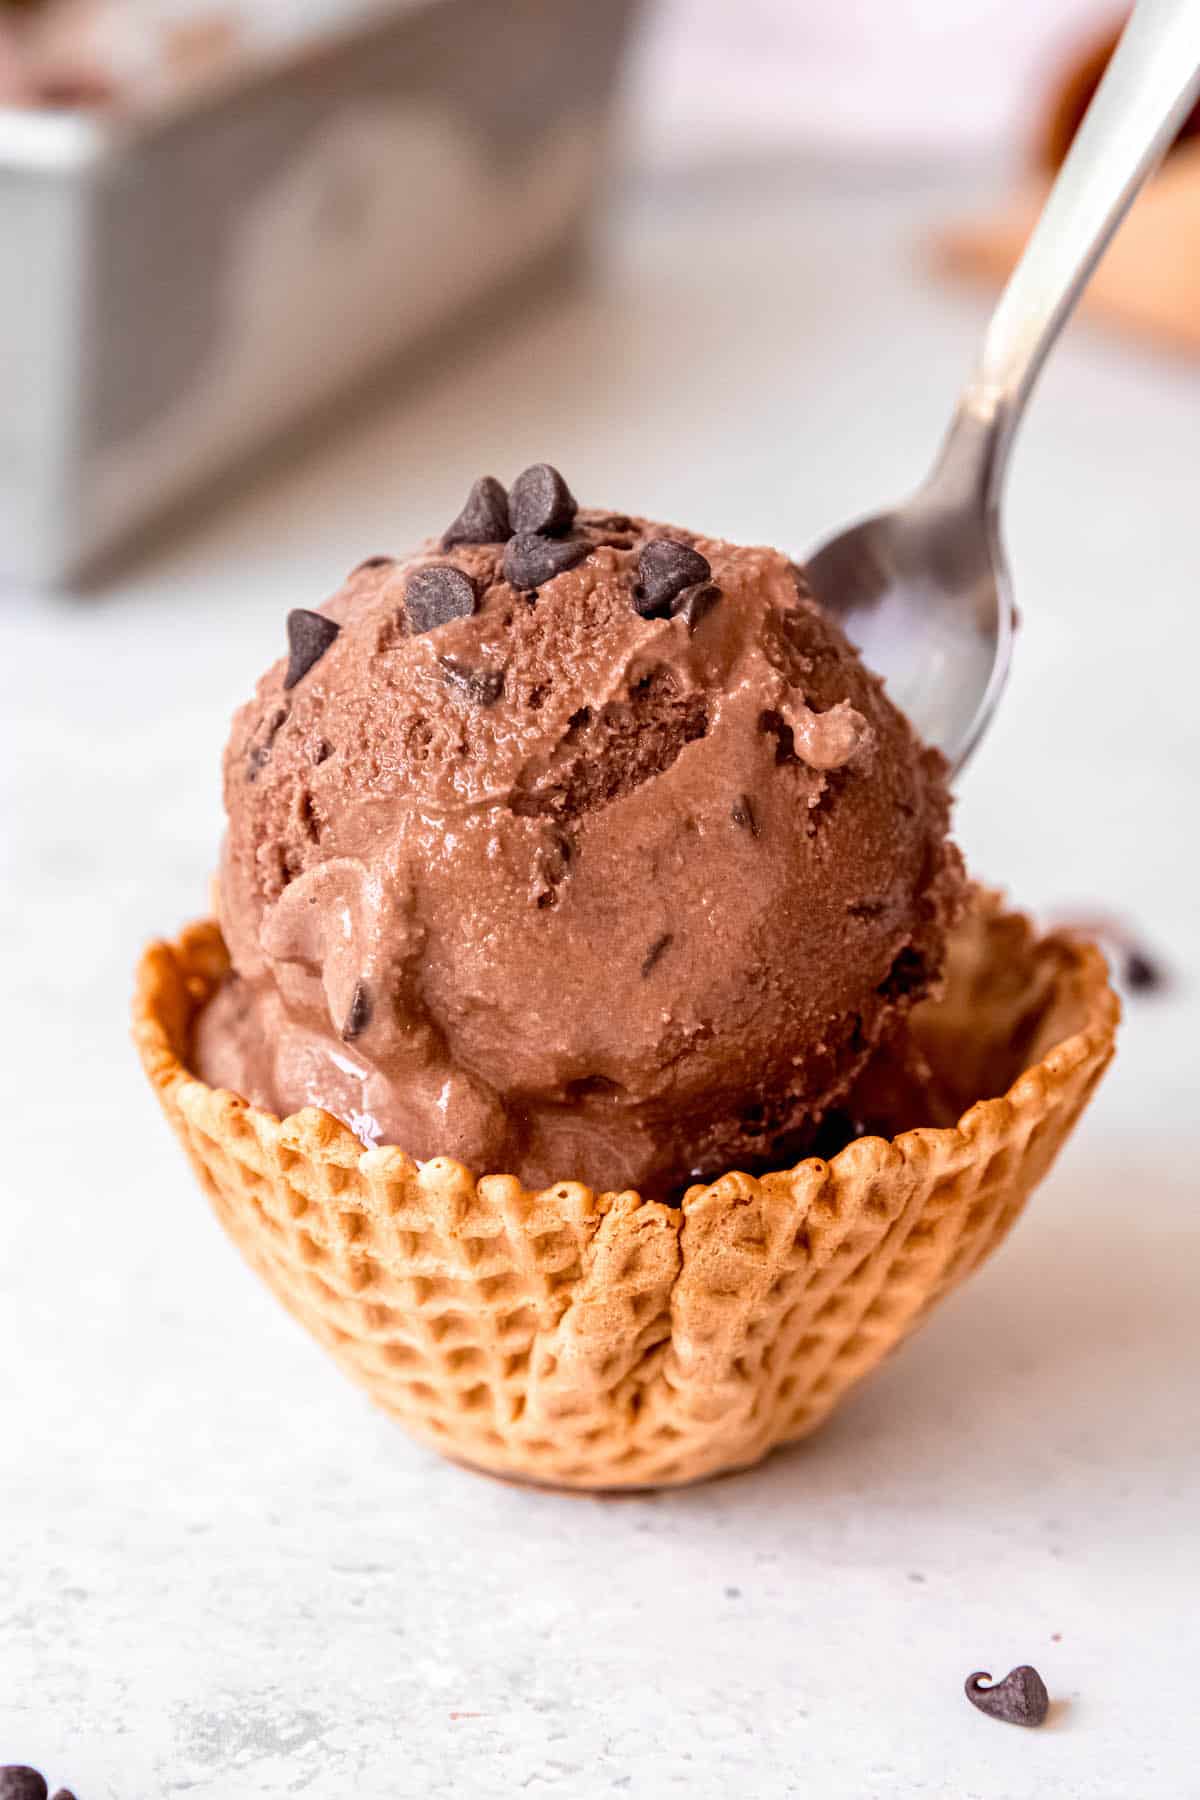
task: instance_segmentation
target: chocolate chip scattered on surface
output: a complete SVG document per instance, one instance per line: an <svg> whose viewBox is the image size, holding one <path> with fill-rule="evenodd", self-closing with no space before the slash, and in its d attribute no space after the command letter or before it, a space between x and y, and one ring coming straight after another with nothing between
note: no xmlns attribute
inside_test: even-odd
<svg viewBox="0 0 1200 1800"><path fill-rule="evenodd" d="M509 498L502 484L493 476L483 476L474 483L462 510L443 535L441 541L444 550L458 545L504 543L511 533Z"/></svg>
<svg viewBox="0 0 1200 1800"><path fill-rule="evenodd" d="M569 531L575 520L577 504L561 474L549 464L534 464L522 472L513 483L509 496L509 516L513 533L524 535L560 536Z"/></svg>
<svg viewBox="0 0 1200 1800"><path fill-rule="evenodd" d="M0 1800L47 1800L48 1789L46 1781L38 1770L24 1765L8 1765L0 1768Z"/></svg>
<svg viewBox="0 0 1200 1800"><path fill-rule="evenodd" d="M417 569L409 576L404 597L405 609L411 630L417 636L460 618L471 617L476 610L477 598L474 584L464 572L451 565L433 565Z"/></svg>
<svg viewBox="0 0 1200 1800"><path fill-rule="evenodd" d="M396 559L388 555L381 555L367 557L357 565L352 572L352 576L368 570L372 570L392 565Z"/></svg>
<svg viewBox="0 0 1200 1800"><path fill-rule="evenodd" d="M505 552L503 564L504 577L513 587L523 591L530 591L575 566L589 554L591 546L583 540L558 540L539 535L518 533L510 539Z"/></svg>
<svg viewBox="0 0 1200 1800"><path fill-rule="evenodd" d="M709 581L712 571L706 558L690 546L662 536L651 540L642 548L638 563L638 581L634 594L635 611L647 618L666 616L673 602L687 589Z"/></svg>
<svg viewBox="0 0 1200 1800"><path fill-rule="evenodd" d="M1027 1664L1015 1668L1001 1681L988 1686L981 1685L992 1681L990 1673L986 1671L973 1672L965 1681L964 1690L971 1703L989 1716L1008 1723L1034 1728L1044 1724L1049 1708L1049 1696L1043 1680L1036 1669Z"/></svg>
<svg viewBox="0 0 1200 1800"><path fill-rule="evenodd" d="M731 818L734 824L741 829L748 831L751 836L757 838L759 834L759 827L750 797L743 794L736 799L731 808Z"/></svg>
<svg viewBox="0 0 1200 1800"><path fill-rule="evenodd" d="M1128 993L1142 995L1160 993L1173 987L1172 973L1145 941L1136 925L1122 916L1098 909L1072 910L1054 916L1059 928L1077 937L1099 939L1117 968L1119 980Z"/></svg>
<svg viewBox="0 0 1200 1800"><path fill-rule="evenodd" d="M1134 949L1126 954L1122 967L1122 979L1129 992L1140 993L1160 992L1168 985L1165 972L1159 963L1142 950Z"/></svg>
<svg viewBox="0 0 1200 1800"><path fill-rule="evenodd" d="M323 656L339 634L340 628L336 622L317 612L294 608L287 616L287 633L289 649L289 660L283 683L284 690L289 690L297 684Z"/></svg>
<svg viewBox="0 0 1200 1800"><path fill-rule="evenodd" d="M446 680L454 688L475 704L485 707L495 704L503 695L505 683L504 671L488 669L474 669L453 658L443 656L439 661Z"/></svg>

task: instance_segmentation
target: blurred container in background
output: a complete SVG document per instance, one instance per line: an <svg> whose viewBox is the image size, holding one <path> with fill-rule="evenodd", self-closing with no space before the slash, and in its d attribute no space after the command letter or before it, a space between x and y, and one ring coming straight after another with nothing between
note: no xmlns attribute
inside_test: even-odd
<svg viewBox="0 0 1200 1800"><path fill-rule="evenodd" d="M204 79L165 81L146 58L130 103L52 110L28 103L0 109L0 576L49 582L107 553L166 506L229 470L323 404L571 247L585 223L603 166L608 121L635 0L397 0L368 9L350 0L340 27L328 24L337 0L307 0L285 32L268 6L245 53L228 54L238 34L193 37ZM320 31L296 36L295 18L319 16Z"/></svg>

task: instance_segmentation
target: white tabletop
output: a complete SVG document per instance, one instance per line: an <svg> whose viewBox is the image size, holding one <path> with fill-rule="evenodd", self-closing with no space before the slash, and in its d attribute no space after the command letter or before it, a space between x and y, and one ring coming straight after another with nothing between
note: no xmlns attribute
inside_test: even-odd
<svg viewBox="0 0 1200 1800"><path fill-rule="evenodd" d="M285 610L318 602L364 554L402 547L452 517L472 476L553 459L586 499L802 549L828 526L905 488L930 452L981 321L981 301L932 286L912 248L937 193L872 170L857 177L694 180L630 195L591 284L529 313L514 332L465 349L151 559L81 600L6 596L0 604L0 978L6 998L0 1223L0 1761L34 1762L85 1800L382 1800L411 1795L939 1796L1001 1800L1197 1795L1197 1307L1198 745L1200 374L1075 331L1045 379L1016 466L1009 538L1025 620L1010 699L962 786L958 833L974 867L1036 908L1098 902L1133 916L1179 974L1174 992L1131 1007L1116 1070L1010 1244L811 1444L750 1474L682 1493L620 1500L560 1497L494 1484L440 1463L358 1395L246 1270L216 1227L154 1105L127 1042L126 1001L138 945L201 912L219 828L218 759L230 711L282 643ZM1030 1661L1062 1705L1037 1735L988 1721L962 1699L963 1677Z"/></svg>

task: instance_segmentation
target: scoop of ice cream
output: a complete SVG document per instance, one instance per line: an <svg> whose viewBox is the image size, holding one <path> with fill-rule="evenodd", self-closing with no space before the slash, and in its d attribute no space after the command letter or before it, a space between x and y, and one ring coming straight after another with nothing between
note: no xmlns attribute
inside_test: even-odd
<svg viewBox="0 0 1200 1800"><path fill-rule="evenodd" d="M577 509L560 476L539 466L506 491L485 479L442 540L405 559L370 558L323 608L289 616L289 648L236 717L224 767L228 830L219 877L219 912L235 972L201 1020L196 1057L204 1077L281 1113L316 1103L348 1121L365 1142L395 1143L420 1159L440 1154L539 1185L563 1178L664 1193L699 1172L756 1164L804 1141L906 1010L934 987L964 878L948 839L945 765L920 743L785 556L619 515Z"/></svg>

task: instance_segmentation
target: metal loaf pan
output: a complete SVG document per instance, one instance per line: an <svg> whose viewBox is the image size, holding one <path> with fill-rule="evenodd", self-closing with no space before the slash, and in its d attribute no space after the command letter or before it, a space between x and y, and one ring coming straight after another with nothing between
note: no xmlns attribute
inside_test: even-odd
<svg viewBox="0 0 1200 1800"><path fill-rule="evenodd" d="M208 484L407 349L427 340L569 244L584 224L603 168L607 123L634 0L423 0L226 81L184 102L132 120L0 109L0 577L50 583L101 557L191 491Z"/></svg>

